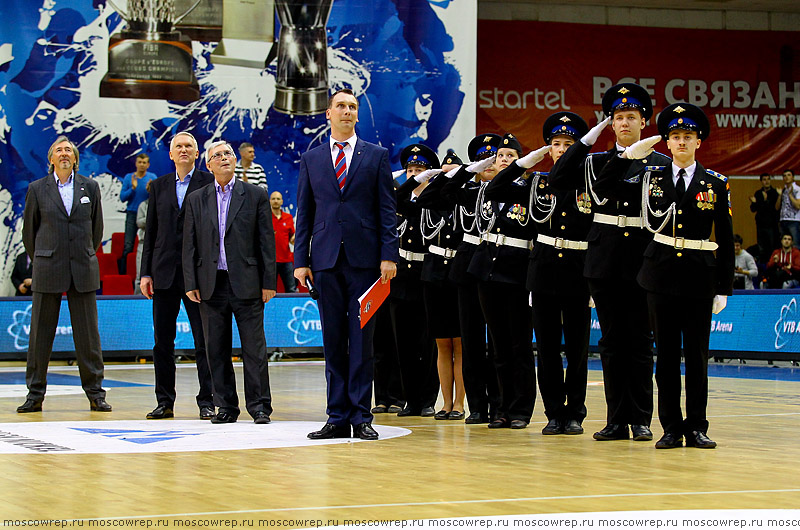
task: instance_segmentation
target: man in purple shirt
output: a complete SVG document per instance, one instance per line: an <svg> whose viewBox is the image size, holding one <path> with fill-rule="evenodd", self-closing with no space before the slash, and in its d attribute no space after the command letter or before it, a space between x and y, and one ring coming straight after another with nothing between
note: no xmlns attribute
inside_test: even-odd
<svg viewBox="0 0 800 530"><path fill-rule="evenodd" d="M212 423L234 423L240 413L232 360L232 317L236 318L241 341L246 409L257 424L269 424L272 411L266 345L263 324L264 305L276 294L275 244L269 203L265 189L233 178L236 159L233 149L223 140L211 144L206 154L206 164L214 176L215 181L187 197L183 245L183 267L186 296L192 301L199 304L214 392L214 403L219 409Z"/></svg>

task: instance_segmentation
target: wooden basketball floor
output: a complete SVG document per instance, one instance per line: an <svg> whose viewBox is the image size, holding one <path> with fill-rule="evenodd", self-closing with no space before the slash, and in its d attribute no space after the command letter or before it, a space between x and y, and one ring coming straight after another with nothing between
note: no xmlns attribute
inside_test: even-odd
<svg viewBox="0 0 800 530"><path fill-rule="evenodd" d="M659 510L797 508L800 503L800 381L741 377L739 366L728 366L731 377L713 377L710 381L710 436L720 444L716 450L683 449L655 450L652 442L596 442L590 435L604 425L605 411L601 371L589 371L587 434L580 436L541 436L544 418L539 399L531 425L526 430L490 430L484 425L466 425L462 422L378 415L374 423L411 429L407 436L373 442L251 450L132 454L0 454L0 519L158 518L164 520L286 520L403 519L525 514ZM107 393L115 412L108 414L90 412L84 395L48 395L43 413L15 414L23 398L0 398L0 423L141 420L154 406L152 365L108 365L105 379L149 385L112 388ZM325 380L321 363L271 363L270 367L275 421L313 421L320 427L325 421ZM194 398L197 388L194 364L179 365L176 419L197 419ZM787 365L777 368L747 366L757 374L799 373ZM75 367L51 366L50 374L77 374ZM657 440L662 431L655 418L652 427ZM5 366L2 370L24 372L24 367ZM240 364L236 369L242 397ZM170 420L161 420L158 427L167 428ZM244 412L239 422L252 421ZM277 422L262 428L279 428Z"/></svg>

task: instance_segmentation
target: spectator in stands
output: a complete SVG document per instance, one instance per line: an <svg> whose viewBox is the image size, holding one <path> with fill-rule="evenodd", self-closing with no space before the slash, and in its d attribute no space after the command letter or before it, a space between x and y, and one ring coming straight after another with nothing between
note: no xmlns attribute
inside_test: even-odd
<svg viewBox="0 0 800 530"><path fill-rule="evenodd" d="M147 213L149 202L149 194L151 186L151 182L149 180L146 185L146 190L148 193L148 198L141 203L137 211L136 222L138 229L137 233L140 243L137 249L136 268L136 280L134 283L134 288L135 294L141 294L141 288L140 284L141 274L141 261L143 249L143 243L145 234Z"/></svg>
<svg viewBox="0 0 800 530"><path fill-rule="evenodd" d="M15 296L31 296L32 268L32 262L29 256L26 252L22 252L17 256L14 268L11 275L11 281L15 288Z"/></svg>
<svg viewBox="0 0 800 530"><path fill-rule="evenodd" d="M148 182L156 178L155 174L148 171L150 163L148 154L140 153L136 159L136 171L125 176L119 200L127 202L126 213L124 249L118 265L120 274L126 274L126 259L128 254L133 251L137 228L136 223L137 214L139 205L149 196L146 187Z"/></svg>
<svg viewBox="0 0 800 530"><path fill-rule="evenodd" d="M766 262L772 250L779 246L779 214L777 205L781 194L771 184L771 176L767 172L760 175L761 188L750 197L750 210L755 213L755 219L757 230L757 242L760 248L758 258L761 263Z"/></svg>
<svg viewBox="0 0 800 530"><path fill-rule="evenodd" d="M758 275L758 269L752 255L742 248L743 240L739 234L734 234L735 265L734 289L754 289L753 281Z"/></svg>
<svg viewBox="0 0 800 530"><path fill-rule="evenodd" d="M252 144L244 141L239 148L241 160L235 167L235 178L261 187L268 192L268 187L266 175L262 166L254 162L255 156L255 151Z"/></svg>
<svg viewBox="0 0 800 530"><path fill-rule="evenodd" d="M783 173L783 177L784 187L781 191L781 200L776 205L776 209L780 210L780 227L783 233L787 233L791 234L795 247L800 247L800 185L795 183L793 170L787 168Z"/></svg>
<svg viewBox="0 0 800 530"><path fill-rule="evenodd" d="M768 287L772 289L788 288L793 288L798 285L798 279L800 279L800 251L793 246L793 236L787 233L782 236L781 243L781 247L775 250L772 254L767 265L767 277Z"/></svg>
<svg viewBox="0 0 800 530"><path fill-rule="evenodd" d="M295 231L292 215L280 209L283 203L282 194L276 190L270 196L270 204L272 215L272 221L275 234L277 272L283 283L285 292L290 293L297 291L296 282L293 274L294 270L293 264L294 258L290 245L294 245Z"/></svg>

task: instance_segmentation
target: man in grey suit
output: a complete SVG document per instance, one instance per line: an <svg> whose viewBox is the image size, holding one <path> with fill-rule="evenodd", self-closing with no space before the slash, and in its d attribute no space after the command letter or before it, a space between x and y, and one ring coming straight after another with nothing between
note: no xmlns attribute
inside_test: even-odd
<svg viewBox="0 0 800 530"><path fill-rule="evenodd" d="M99 267L95 253L102 241L103 221L100 190L96 181L77 174L79 154L75 145L66 136L59 136L48 150L49 175L33 182L28 187L23 217L23 243L33 263L33 269L31 289L33 298L26 375L26 383L29 391L25 403L16 409L18 413L41 412L46 388L46 377L60 311L62 293L66 292L82 386L90 402L92 411L109 412L113 409L105 400L106 393L102 386L104 367L100 343L96 302L96 290L100 288Z"/></svg>
<svg viewBox="0 0 800 530"><path fill-rule="evenodd" d="M276 294L275 242L269 202L265 190L255 185L234 179L236 156L228 142L220 141L211 144L206 154L206 163L215 180L186 198L182 262L186 295L191 301L199 303L213 388L214 403L219 409L211 423L234 423L240 412L232 361L232 317L235 316L241 340L246 408L257 424L269 424L272 410L265 337L263 326L264 305Z"/></svg>

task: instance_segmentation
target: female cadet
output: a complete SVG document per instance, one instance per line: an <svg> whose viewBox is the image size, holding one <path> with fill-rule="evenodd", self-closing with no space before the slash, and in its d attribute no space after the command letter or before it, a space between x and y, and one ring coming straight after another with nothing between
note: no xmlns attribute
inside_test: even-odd
<svg viewBox="0 0 800 530"><path fill-rule="evenodd" d="M536 337L539 387L548 421L542 434L583 434L582 422L586 415L585 406L590 315L588 283L582 275L587 246L586 236L591 225L591 199L583 188L570 191L556 191L549 186L547 173L534 173L526 180L517 180L531 164L548 152L555 163L568 147L588 132L588 127L582 117L570 112L557 112L544 122L543 135L546 146L531 154L531 159L521 159L497 176L487 188L486 196L508 201L527 201L530 217L539 224L536 242L530 254L526 286L531 291L533 324ZM568 364L565 377L561 358L562 332L564 339L564 349Z"/></svg>
<svg viewBox="0 0 800 530"><path fill-rule="evenodd" d="M489 194L487 186L479 196L476 206L478 226L481 233L481 242L475 252L467 271L478 278L478 291L480 303L494 347L494 357L501 394L501 401L497 417L489 424L489 428L508 428L521 429L527 427L533 412L536 393L535 368L532 346L531 316L526 283L528 256L532 241L536 236L536 225L529 219L527 201L498 202ZM498 171L502 171L518 159L522 147L513 135L507 134L502 139L495 164Z"/></svg>

